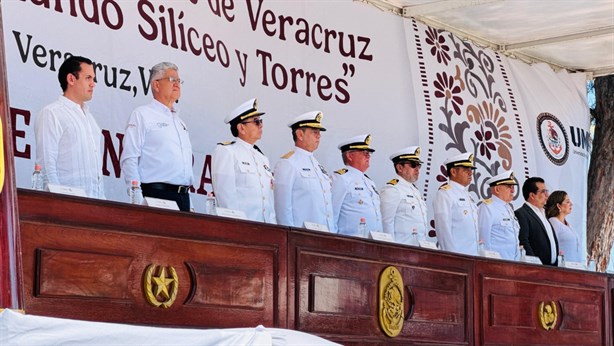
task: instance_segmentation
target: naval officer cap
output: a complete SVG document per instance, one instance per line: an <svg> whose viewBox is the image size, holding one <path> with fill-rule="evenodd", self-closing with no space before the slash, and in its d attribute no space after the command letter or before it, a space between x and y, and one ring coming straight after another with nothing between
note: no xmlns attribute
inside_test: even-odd
<svg viewBox="0 0 614 346"><path fill-rule="evenodd" d="M371 138L371 134L364 134L362 135L356 136L348 139L338 145L338 149L339 149L343 152L354 150L362 150L372 152L376 151L370 147Z"/></svg>
<svg viewBox="0 0 614 346"><path fill-rule="evenodd" d="M514 174L513 171L507 171L492 177L488 180L487 179L487 184L492 187L500 185L518 185L514 178Z"/></svg>
<svg viewBox="0 0 614 346"><path fill-rule="evenodd" d="M447 169L450 169L456 167L467 167L472 169L476 169L475 165L474 164L474 155L469 153L462 153L464 154L459 154L448 158L444 163L445 164Z"/></svg>
<svg viewBox="0 0 614 346"><path fill-rule="evenodd" d="M253 98L245 102L238 107L233 110L224 120L225 124L234 123L239 123L243 121L248 118L258 116L265 114L264 112L258 112L257 107L257 99Z"/></svg>
<svg viewBox="0 0 614 346"><path fill-rule="evenodd" d="M393 161L394 164L401 162L408 161L413 161L417 162L421 164L423 163L420 159L420 146L411 146L402 149L390 155L389 159Z"/></svg>
<svg viewBox="0 0 614 346"><path fill-rule="evenodd" d="M318 129L322 131L327 131L321 124L322 119L323 115L321 111L313 111L311 112L305 113L293 119L288 125L290 127L294 130L301 128L309 128Z"/></svg>

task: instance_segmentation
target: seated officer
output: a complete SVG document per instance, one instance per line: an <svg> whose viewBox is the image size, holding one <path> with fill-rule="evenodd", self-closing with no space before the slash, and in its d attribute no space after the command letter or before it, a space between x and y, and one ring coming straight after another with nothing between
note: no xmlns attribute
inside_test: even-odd
<svg viewBox="0 0 614 346"><path fill-rule="evenodd" d="M513 260L520 256L518 255L519 247L518 239L519 231L519 225L514 214L514 210L510 204L514 197L514 186L517 185L512 171L507 171L491 178L486 182L489 184L492 197L483 201L478 210L478 225L480 238L484 243L485 249L496 251L500 254L503 259Z"/></svg>
<svg viewBox="0 0 614 346"><path fill-rule="evenodd" d="M381 190L380 194L381 204L381 211L383 222L383 231L392 235L396 242L406 244L412 243L412 233L416 232L418 241L426 238L426 231L428 226L426 205L419 191L414 184L418 180L422 161L420 161L420 147L416 146L411 146L396 152L389 157L392 162L397 175L394 179L390 180Z"/></svg>
<svg viewBox="0 0 614 346"><path fill-rule="evenodd" d="M225 118L224 122L230 125L232 135L237 137L235 141L222 143L218 143L212 156L212 183L219 207L243 211L249 220L271 223L276 223L273 190L273 173L269 165L269 161L255 144L262 137L263 127L262 112L258 112L256 99L251 99L235 109Z"/></svg>
<svg viewBox="0 0 614 346"><path fill-rule="evenodd" d="M367 237L366 233L361 233L358 228L362 218L366 218L366 232L375 231L382 232L382 222L380 210L380 199L374 183L364 172L369 168L371 153L375 151L370 146L371 135L367 134L353 137L341 143L338 147L341 151L345 168L335 171L333 178L332 191L333 213L338 229L338 233L348 235L363 237Z"/></svg>
<svg viewBox="0 0 614 346"><path fill-rule="evenodd" d="M448 183L443 184L438 190L433 204L435 224L438 242L442 250L473 255L478 255L478 230L477 225L478 221L476 205L469 193L468 188L472 180L473 169L475 170L473 154L465 153L448 158L445 162L449 179Z"/></svg>
<svg viewBox="0 0 614 346"><path fill-rule="evenodd" d="M336 227L333 217L331 194L331 181L324 168L312 154L319 147L321 132L327 130L320 124L323 116L320 111L312 111L301 115L293 119L288 125L291 129L295 146L293 150L282 156L276 165L274 173L276 183L274 191L276 216L279 224L297 227L304 227L305 221L325 225L329 231L336 233Z"/></svg>

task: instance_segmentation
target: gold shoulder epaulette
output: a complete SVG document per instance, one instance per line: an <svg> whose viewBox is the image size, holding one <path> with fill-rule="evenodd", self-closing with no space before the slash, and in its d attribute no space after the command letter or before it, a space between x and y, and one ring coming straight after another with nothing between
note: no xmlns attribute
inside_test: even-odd
<svg viewBox="0 0 614 346"><path fill-rule="evenodd" d="M342 169L336 170L335 173L341 175L342 175L348 172L348 169L344 168Z"/></svg>
<svg viewBox="0 0 614 346"><path fill-rule="evenodd" d="M484 199L482 202L487 205L491 204L493 201L491 198L487 198L489 199Z"/></svg>
<svg viewBox="0 0 614 346"><path fill-rule="evenodd" d="M221 142L218 143L216 144L226 146L229 145L233 144L237 141L227 141L225 142Z"/></svg>
<svg viewBox="0 0 614 346"><path fill-rule="evenodd" d="M451 189L451 185L450 185L447 183L444 184L439 187L439 190L444 190L446 191Z"/></svg>
<svg viewBox="0 0 614 346"><path fill-rule="evenodd" d="M393 179L391 180L386 184L390 185L394 185L398 184L399 180L400 179Z"/></svg>
<svg viewBox="0 0 614 346"><path fill-rule="evenodd" d="M283 159L287 159L291 157L295 152L296 151L292 150L291 151L287 153L280 157Z"/></svg>

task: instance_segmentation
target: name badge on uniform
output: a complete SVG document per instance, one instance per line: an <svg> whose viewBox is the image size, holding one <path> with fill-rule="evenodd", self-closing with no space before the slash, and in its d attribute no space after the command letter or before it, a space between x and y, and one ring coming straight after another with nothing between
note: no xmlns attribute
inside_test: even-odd
<svg viewBox="0 0 614 346"><path fill-rule="evenodd" d="M242 161L241 163L244 165L248 165L249 167L250 163L248 162Z"/></svg>
<svg viewBox="0 0 614 346"><path fill-rule="evenodd" d="M510 218L505 218L501 220L501 226L506 227L510 227L512 226L512 222Z"/></svg>
<svg viewBox="0 0 614 346"><path fill-rule="evenodd" d="M469 204L470 203L463 198L459 198L457 204L460 206L468 206Z"/></svg>
<svg viewBox="0 0 614 346"><path fill-rule="evenodd" d="M363 191L364 190L363 187L355 187L355 190L359 191Z"/></svg>
<svg viewBox="0 0 614 346"><path fill-rule="evenodd" d="M308 171L308 172L312 170L309 168L302 168L303 171Z"/></svg>

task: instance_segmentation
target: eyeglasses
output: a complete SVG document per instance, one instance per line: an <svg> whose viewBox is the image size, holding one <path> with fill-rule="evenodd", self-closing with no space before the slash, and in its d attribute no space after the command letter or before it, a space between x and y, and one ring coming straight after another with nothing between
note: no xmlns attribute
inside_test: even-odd
<svg viewBox="0 0 614 346"><path fill-rule="evenodd" d="M162 78L155 80L157 81L164 80L168 80L170 83L175 84L183 84L184 82L185 81L179 78L171 77L164 77L166 78Z"/></svg>
<svg viewBox="0 0 614 346"><path fill-rule="evenodd" d="M361 155L368 157L371 157L372 153L370 151L364 150L355 150L351 152L362 154Z"/></svg>
<svg viewBox="0 0 614 346"><path fill-rule="evenodd" d="M541 193L548 194L549 192L549 190L547 189L541 189L543 190L539 190L535 193L539 193L537 194Z"/></svg>
<svg viewBox="0 0 614 346"><path fill-rule="evenodd" d="M241 122L241 124L246 124L253 123L257 126L259 126L263 125L263 119L254 119L253 121L249 121Z"/></svg>
<svg viewBox="0 0 614 346"><path fill-rule="evenodd" d="M405 164L410 165L412 169L413 168L418 168L416 167L420 168L421 166L422 165L418 162L414 161L408 161L403 164Z"/></svg>

